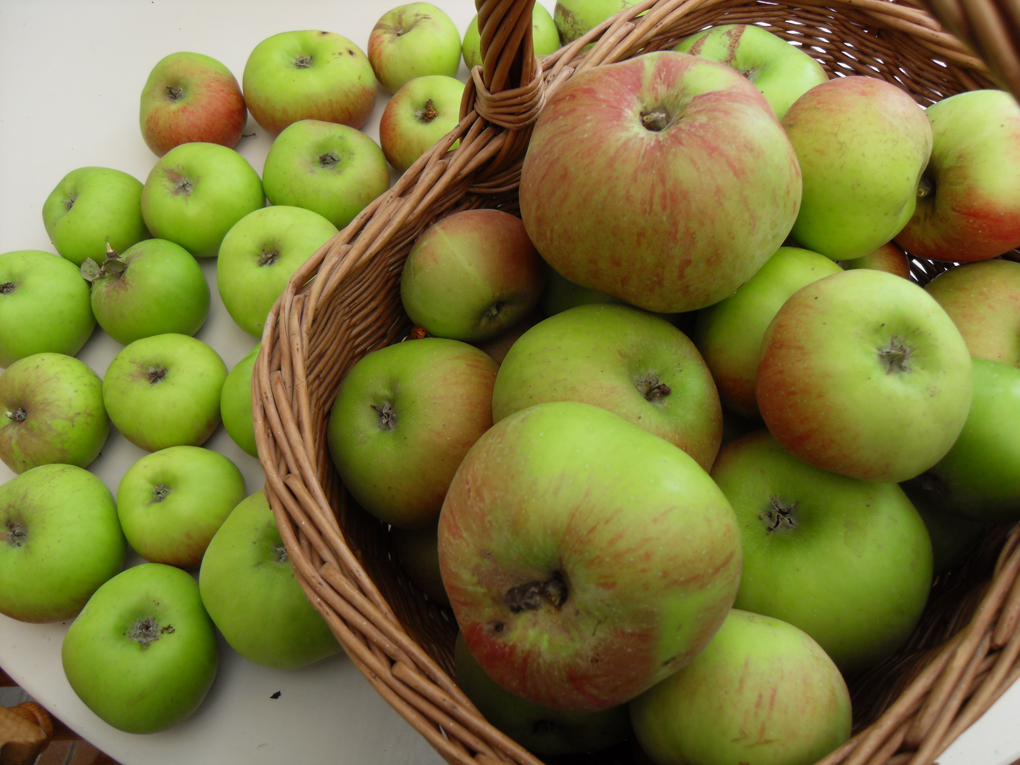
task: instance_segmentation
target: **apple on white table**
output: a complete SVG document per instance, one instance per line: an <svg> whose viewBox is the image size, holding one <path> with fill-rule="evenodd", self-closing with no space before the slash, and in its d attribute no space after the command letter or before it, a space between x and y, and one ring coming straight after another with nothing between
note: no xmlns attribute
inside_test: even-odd
<svg viewBox="0 0 1020 765"><path fill-rule="evenodd" d="M379 131L381 147L389 163L400 172L404 172L424 153L458 125L460 114L460 105L465 85L455 78L444 75L426 75L409 80L400 87L388 101L380 119ZM457 141L450 148L456 148Z"/></svg>
<svg viewBox="0 0 1020 765"><path fill-rule="evenodd" d="M222 423L230 438L244 451L252 457L258 457L254 428L252 401L252 380L254 368L261 345L260 342L231 369L225 380L221 391L220 406Z"/></svg>
<svg viewBox="0 0 1020 765"><path fill-rule="evenodd" d="M368 45L368 57L377 79L391 93L396 93L405 83L415 78L430 75L457 76L461 55L461 37L455 24L442 9L430 3L417 2L398 6L384 13L370 33Z"/></svg>
<svg viewBox="0 0 1020 765"><path fill-rule="evenodd" d="M241 138L247 117L247 110L241 90L235 77L225 65L213 58L200 53L176 52L161 59L152 69L140 96L139 120L142 136L147 146L159 157L178 145L189 142L208 142L234 148Z"/></svg>

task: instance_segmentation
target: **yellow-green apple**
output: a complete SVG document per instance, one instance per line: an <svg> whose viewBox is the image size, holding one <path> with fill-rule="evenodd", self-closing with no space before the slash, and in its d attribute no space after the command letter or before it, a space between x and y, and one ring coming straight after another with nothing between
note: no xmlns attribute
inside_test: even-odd
<svg viewBox="0 0 1020 765"><path fill-rule="evenodd" d="M55 463L69 464L84 468L97 458L109 435L110 421L104 404L103 383L93 370L75 357L54 353L41 353L27 356L11 364L0 377L0 459L17 474L41 465Z"/></svg>
<svg viewBox="0 0 1020 765"><path fill-rule="evenodd" d="M708 644L731 607L739 584L742 557L736 520L725 496L691 457L677 447L597 406L570 401L545 403L524 409L494 425L468 452L451 483L439 520L439 556L443 580L457 622L473 655L495 681L514 694L541 705L576 711L597 711L625 703L682 667Z"/></svg>
<svg viewBox="0 0 1020 765"><path fill-rule="evenodd" d="M227 67L217 60L199 53L177 52L162 58L150 72L140 98L139 122L142 136L147 146L159 157L178 145L189 142L209 142L232 148L240 141L247 117L246 105L237 80Z"/></svg>
<svg viewBox="0 0 1020 765"><path fill-rule="evenodd" d="M823 67L802 48L794 45L761 27L741 23L711 27L685 39L673 49L725 64L737 70L760 90L778 118L782 120L790 105L811 88L828 80L828 75Z"/></svg>
<svg viewBox="0 0 1020 765"><path fill-rule="evenodd" d="M398 560L410 580L431 599L449 607L449 600L443 587L438 558L438 534L437 523L428 527L413 529L391 528L393 547Z"/></svg>
<svg viewBox="0 0 1020 765"><path fill-rule="evenodd" d="M101 265L90 259L82 265L82 274L92 283L91 307L101 327L119 343L126 345L140 338L167 333L194 335L205 323L210 308L210 289L202 269L189 252L179 245L165 239L148 239L134 245L120 255L111 249Z"/></svg>
<svg viewBox="0 0 1020 765"><path fill-rule="evenodd" d="M187 445L167 448L142 457L129 468L121 480L117 494L117 511L124 534L132 548L148 561L183 567L197 567L210 541L228 515L247 494L243 476L231 460L218 452Z"/></svg>
<svg viewBox="0 0 1020 765"><path fill-rule="evenodd" d="M693 342L666 320L627 305L584 305L563 311L539 323L518 339L501 363L493 393L493 419L496 423L524 408L549 401L578 401L599 406L684 450L706 471L710 469L719 448L722 432L722 416L718 394L711 373Z"/></svg>
<svg viewBox="0 0 1020 765"><path fill-rule="evenodd" d="M929 106L926 111L933 135L931 158L920 180L916 210L904 229L896 237L896 242L916 257L953 262L974 262L996 257L1020 246L1020 107L1012 95L1002 90L982 89L954 95Z"/></svg>
<svg viewBox="0 0 1020 765"><path fill-rule="evenodd" d="M457 79L444 75L426 75L408 81L388 100L380 119L379 132L381 148L390 164L400 172L404 172L425 152L458 125L460 104L465 85ZM456 141L451 148L457 147Z"/></svg>
<svg viewBox="0 0 1020 765"><path fill-rule="evenodd" d="M179 445L199 446L210 437L220 423L220 393L227 374L226 365L213 348L190 336L171 333L142 338L123 348L110 364L103 382L103 395L111 421L120 433L137 446L151 452Z"/></svg>
<svg viewBox="0 0 1020 765"><path fill-rule="evenodd" d="M534 2L532 17L532 39L535 56L543 57L557 50L560 46L559 34L551 14L540 2ZM480 31L478 27L478 19L477 14L471 21L464 34L461 49L463 60L469 70L482 64L480 45Z"/></svg>
<svg viewBox="0 0 1020 765"><path fill-rule="evenodd" d="M248 161L234 150L212 143L188 143L177 146L161 158L150 172L142 191L141 208L146 224L155 237L169 240L183 247L196 257L215 257L224 236L235 223L249 213L264 206L265 200L260 178ZM122 252L124 248L114 246L115 251Z"/></svg>
<svg viewBox="0 0 1020 765"><path fill-rule="evenodd" d="M346 227L362 209L389 188L390 176L386 158L378 144L365 134L349 126L318 120L307 119L295 122L283 130L270 146L263 170L263 185L270 204L306 208L323 216L339 229Z"/></svg>
<svg viewBox="0 0 1020 765"><path fill-rule="evenodd" d="M250 334L261 337L266 318L276 301L283 292L291 276L323 245L337 232L337 228L320 214L304 208L280 205L274 205L253 211L233 225L223 238L218 254L216 272L219 293L229 314L240 327Z"/></svg>
<svg viewBox="0 0 1020 765"><path fill-rule="evenodd" d="M914 212L919 181L931 154L932 130L923 110L908 92L883 80L865 76L838 77L811 88L791 106L781 122L796 151L803 177L803 201L791 235L802 246L837 260L850 260L865 256L892 239L902 230Z"/></svg>
<svg viewBox="0 0 1020 765"><path fill-rule="evenodd" d="M540 115L523 164L520 187L520 208L527 231L542 257L569 281L613 295L635 306L658 312L685 312L708 306L734 293L784 243L800 206L801 178L793 148L761 93L739 73L721 64L674 51L662 51L583 71L554 92Z"/></svg>
<svg viewBox="0 0 1020 765"><path fill-rule="evenodd" d="M998 259L994 259L955 267L937 276L924 287L948 314L962 335L972 356L1020 367L1020 343L1016 342L1020 334L1020 263Z"/></svg>
<svg viewBox="0 0 1020 765"><path fill-rule="evenodd" d="M468 697L488 722L533 753L542 756L554 756L597 752L625 741L632 735L627 706L622 705L594 712L573 712L535 704L505 690L485 672L471 653L462 633L458 632L454 648L454 664L458 686Z"/></svg>
<svg viewBox="0 0 1020 765"><path fill-rule="evenodd" d="M459 69L461 53L461 38L455 24L445 12L433 4L418 2L399 6L385 13L375 25L370 34L368 44L368 57L375 75L384 88L394 94L407 82L418 77L436 75L455 77Z"/></svg>
<svg viewBox="0 0 1020 765"><path fill-rule="evenodd" d="M407 528L426 527L436 522L452 477L467 451L492 424L492 392L497 370L496 362L481 350L460 341L430 337L389 345L366 355L353 366L341 382L329 418L327 441L331 457L348 491L363 508L390 525Z"/></svg>
<svg viewBox="0 0 1020 765"><path fill-rule="evenodd" d="M851 736L851 701L847 685L834 663L811 637L799 629L780 620L733 609L710 644L685 667L631 702L629 708L635 736L642 749L657 765L736 763L743 765L792 765L816 762L843 744Z"/></svg>
<svg viewBox="0 0 1020 765"><path fill-rule="evenodd" d="M105 255L107 243L119 252L150 236L141 208L142 182L130 175L118 170L100 167L83 167L68 173L57 185L44 202L42 216L46 232L60 255L77 265L81 265L87 257L100 261Z"/></svg>
<svg viewBox="0 0 1020 765"><path fill-rule="evenodd" d="M558 0L554 7L554 21L563 44L572 42L617 13L636 4L640 0Z"/></svg>
<svg viewBox="0 0 1020 765"><path fill-rule="evenodd" d="M910 262L905 252L894 242L888 242L870 253L862 257L844 261L839 261L841 266L846 270L863 268L886 271L905 278L910 278Z"/></svg>
<svg viewBox="0 0 1020 765"><path fill-rule="evenodd" d="M41 623L69 619L78 613L99 586L120 571L124 563L126 548L113 497L101 480L86 470L71 465L54 464L33 468L0 486L0 613L22 621Z"/></svg>
<svg viewBox="0 0 1020 765"><path fill-rule="evenodd" d="M280 669L292 669L307 665L338 652L341 648L324 618L312 605L295 576L273 514L261 490L240 502L227 517L211 541L203 559L199 575L199 588L203 602L214 622L227 641L242 657L258 665Z"/></svg>
<svg viewBox="0 0 1020 765"><path fill-rule="evenodd" d="M815 468L789 454L766 430L758 430L723 447L710 475L731 502L739 524L745 566L735 607L786 621L809 633L847 675L872 666L891 654L909 637L926 602L932 579L932 550L926 527L906 495L896 484L857 480Z"/></svg>
<svg viewBox="0 0 1020 765"><path fill-rule="evenodd" d="M402 304L410 319L433 336L473 342L490 339L516 324L535 308L544 288L547 268L532 244L520 219L506 212L490 209L476 209L455 213L436 222L419 237L408 255L402 272L400 290Z"/></svg>
<svg viewBox="0 0 1020 765"><path fill-rule="evenodd" d="M225 380L221 391L220 406L222 423L229 436L243 451L254 457L258 457L253 420L252 381L254 366L262 343L259 343L230 371Z"/></svg>
<svg viewBox="0 0 1020 765"><path fill-rule="evenodd" d="M89 286L72 263L61 257L40 250L22 250L0 254L0 368L7 367L17 360L36 353L51 352L74 356L82 348L93 332L96 322L90 302Z"/></svg>
<svg viewBox="0 0 1020 765"><path fill-rule="evenodd" d="M745 418L757 419L759 415L755 394L755 380L761 352L761 341L767 327L785 301L800 288L823 277L840 272L840 267L823 255L799 248L781 247L748 282L729 297L698 312L693 339L709 368L718 388L719 397L724 407Z"/></svg>
<svg viewBox="0 0 1020 765"><path fill-rule="evenodd" d="M123 571L99 588L65 634L61 652L63 669L74 692L99 718L116 728L132 733L150 733L170 728L189 717L202 704L216 676L218 661L215 628L202 604L197 584L190 574L176 567L148 562Z"/></svg>
<svg viewBox="0 0 1020 765"><path fill-rule="evenodd" d="M913 478L936 464L949 450L962 430L972 400L971 359L963 339L946 312L919 285L887 272L863 269L829 275L798 290L781 307L763 335L755 392L762 419L781 445L806 462L835 473L871 481L898 482Z"/></svg>
<svg viewBox="0 0 1020 765"><path fill-rule="evenodd" d="M255 47L247 60L242 77L243 94L249 111L256 122L272 136L277 136L289 125L300 120L311 119L343 124L360 130L372 115L377 91L375 76L367 56L355 43L341 35L324 31L306 30L279 33L262 41Z"/></svg>
<svg viewBox="0 0 1020 765"><path fill-rule="evenodd" d="M1017 367L979 358L973 358L973 400L964 428L948 453L932 468L904 486L910 495L923 494L925 504L949 513L984 522L1012 523L1020 519L1020 371Z"/></svg>

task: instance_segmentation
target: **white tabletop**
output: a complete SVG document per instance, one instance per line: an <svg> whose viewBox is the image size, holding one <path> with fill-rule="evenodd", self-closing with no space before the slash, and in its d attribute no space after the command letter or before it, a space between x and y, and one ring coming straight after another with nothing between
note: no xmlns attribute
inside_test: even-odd
<svg viewBox="0 0 1020 765"><path fill-rule="evenodd" d="M161 57L176 51L200 52L222 61L239 80L249 53L258 42L281 31L318 28L346 35L365 50L371 27L395 0L0 0L0 253L22 249L53 250L40 218L43 201L62 177L75 168L94 165L120 169L144 181L156 159L143 142L138 127L138 97L150 70ZM355 667L342 655L298 671L274 671L252 665L221 644L219 675L208 698L193 718L166 732L147 735L127 734L113 729L90 712L71 691L60 665L60 645L68 624L28 625L0 616L0 664L23 688L66 724L125 765L157 760L162 763L276 765L281 762L334 763L341 765L422 765L443 762L426 741L383 701ZM1020 689L1018 685L939 761L945 765L1008 765L1020 755ZM231 369L256 342L229 319L215 288L215 260L202 263L214 295L209 320L197 336L213 346ZM115 433L91 469L115 492L126 469L144 453ZM206 445L229 456L243 472L249 494L263 485L260 463L240 450L221 428ZM98 329L78 356L102 376L121 346ZM271 139L250 119L238 149L260 174ZM449 14L463 34L475 11L472 0L433 0ZM381 92L366 132L378 141L378 122L388 94ZM14 475L0 463L0 484ZM540 0L551 12L555 0Z"/></svg>

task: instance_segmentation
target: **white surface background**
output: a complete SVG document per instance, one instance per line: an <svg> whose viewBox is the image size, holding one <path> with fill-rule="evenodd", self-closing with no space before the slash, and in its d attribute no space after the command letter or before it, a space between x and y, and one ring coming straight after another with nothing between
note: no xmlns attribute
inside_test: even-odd
<svg viewBox="0 0 1020 765"><path fill-rule="evenodd" d="M0 253L22 249L53 250L41 221L42 202L65 174L79 167L93 165L120 169L144 181L157 159L143 143L138 126L138 98L149 72L160 58L175 51L201 52L223 62L240 79L249 53L257 43L275 33L300 29L322 29L347 36L364 50L374 21L400 0L205 0L0 0ZM0 616L0 665L48 710L124 765L156 760L162 763L340 763L344 765L424 765L443 761L382 699L343 655L297 671L275 671L252 666L221 643L219 676L206 702L192 718L169 731L144 736L121 733L96 718L71 692L60 665L60 647L67 624L27 625ZM944 765L1008 765L1020 755L1020 686L940 759ZM213 292L210 318L197 337L213 346L231 369L257 341L233 325L215 290L215 260L201 261ZM92 469L115 492L125 470L145 453L115 433ZM233 459L245 476L249 494L263 486L261 465L236 447L221 427L207 445ZM98 329L79 357L102 376L121 346ZM260 174L271 141L251 119L237 148ZM471 0L435 0L454 20L462 35L475 11ZM380 89L375 112L365 131L378 141L378 122L388 94ZM0 463L0 484L14 475ZM555 0L539 0L551 10Z"/></svg>

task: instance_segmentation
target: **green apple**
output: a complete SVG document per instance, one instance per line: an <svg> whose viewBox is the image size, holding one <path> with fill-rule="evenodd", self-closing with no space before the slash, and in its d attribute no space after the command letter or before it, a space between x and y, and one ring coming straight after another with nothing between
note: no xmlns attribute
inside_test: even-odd
<svg viewBox="0 0 1020 765"><path fill-rule="evenodd" d="M963 337L972 356L1020 367L1020 343L1016 342L1020 334L1020 263L999 259L960 265L940 274L925 286L925 290L948 314Z"/></svg>
<svg viewBox="0 0 1020 765"><path fill-rule="evenodd" d="M450 486L439 520L439 554L442 576L457 622L475 659L500 686L536 704L574 711L596 711L623 704L682 667L708 644L730 609L740 581L741 555L738 526L728 501L708 475L684 451L601 408L579 402L551 402L524 409L494 425L467 453Z"/></svg>
<svg viewBox="0 0 1020 765"><path fill-rule="evenodd" d="M127 569L101 586L66 632L61 651L63 669L74 692L100 718L115 728L132 733L152 733L170 728L186 719L202 704L215 679L218 661L215 629L202 604L197 583L188 572L165 564L147 563Z"/></svg>
<svg viewBox="0 0 1020 765"><path fill-rule="evenodd" d="M254 368L261 345L260 342L229 372L222 387L220 401L221 418L225 429L233 441L244 451L252 457L258 457L257 447L254 430L252 395L252 380Z"/></svg>
<svg viewBox="0 0 1020 765"><path fill-rule="evenodd" d="M86 470L71 465L53 464L31 469L0 486L0 601L0 613L26 622L49 622L69 619L78 613L99 586L120 571L124 563L126 547L113 497L101 480Z"/></svg>
<svg viewBox="0 0 1020 765"><path fill-rule="evenodd" d="M148 147L159 157L178 145L189 142L209 142L232 148L239 142L247 119L247 110L241 90L236 79L227 67L217 60L199 53L177 52L162 58L151 71L141 94L139 114L141 133Z"/></svg>
<svg viewBox="0 0 1020 765"><path fill-rule="evenodd" d="M407 257L402 271L400 292L402 304L410 319L433 336L473 342L490 339L511 327L534 309L543 291L547 268L529 239L520 218L502 211L489 209L459 211L440 220L419 236Z"/></svg>
<svg viewBox="0 0 1020 765"><path fill-rule="evenodd" d="M764 333L755 386L756 399L763 420L780 444L802 460L822 469L864 480L898 482L913 478L936 464L952 446L964 426L972 397L971 363L965 342L945 311L917 284L884 271L862 269L840 272L810 283L793 294L781 307Z"/></svg>
<svg viewBox="0 0 1020 765"><path fill-rule="evenodd" d="M242 78L243 94L249 111L258 124L272 136L277 136L289 125L300 120L311 119L338 123L359 129L368 121L374 108L377 88L371 64L363 51L349 39L341 35L318 30L281 32L262 41L253 49L246 62Z"/></svg>
<svg viewBox="0 0 1020 765"><path fill-rule="evenodd" d="M828 75L823 67L802 48L795 46L758 25L733 24L712 27L685 39L673 49L722 63L735 69L745 76L762 92L778 119L782 120L790 105L811 88L828 80Z"/></svg>
<svg viewBox="0 0 1020 765"><path fill-rule="evenodd" d="M739 523L745 565L735 607L783 620L807 632L847 675L870 667L892 654L909 637L927 600L933 573L932 547L925 525L906 495L896 484L857 480L815 468L787 453L767 431L760 430L729 443L721 451L710 475L732 504Z"/></svg>
<svg viewBox="0 0 1020 765"><path fill-rule="evenodd" d="M338 652L341 648L324 618L312 605L294 574L272 512L263 492L259 491L240 502L222 524L210 543L202 562L199 578L199 588L203 602L214 622L227 641L242 657L258 665L280 669L292 669L310 664Z"/></svg>
<svg viewBox="0 0 1020 765"><path fill-rule="evenodd" d="M443 587L438 557L438 530L436 524L424 528L410 529L392 527L390 531L397 559L411 581L433 601L449 606L449 600Z"/></svg>
<svg viewBox="0 0 1020 765"><path fill-rule="evenodd" d="M143 186L135 177L118 170L99 167L83 167L68 173L51 192L43 206L42 215L47 234L60 254L78 266L88 257L98 261L103 258L108 244L119 252L148 237L149 231L140 208Z"/></svg>
<svg viewBox="0 0 1020 765"><path fill-rule="evenodd" d="M313 211L297 207L273 205L250 213L235 224L222 240L217 261L217 284L221 298L229 314L240 327L250 334L261 338L266 319L275 302L283 292L291 276L323 245L337 232L337 228L327 219Z"/></svg>
<svg viewBox="0 0 1020 765"><path fill-rule="evenodd" d="M539 2L534 3L532 15L532 37L534 53L539 57L543 57L557 50L560 46L559 34L552 16L546 8ZM464 34L461 49L463 60L469 70L482 64L480 45L480 31L478 27L478 18L476 13Z"/></svg>
<svg viewBox="0 0 1020 765"><path fill-rule="evenodd" d="M98 457L109 435L110 421L104 402L103 383L92 369L74 357L55 353L39 353L17 360L0 377L0 459L17 474L40 465L58 463L86 467Z"/></svg>
<svg viewBox="0 0 1020 765"><path fill-rule="evenodd" d="M658 765L707 765L711 763L740 763L744 765L797 765L816 762L849 740L852 725L850 692L837 667L816 642L798 628L776 619L733 609L708 647L685 667L630 703L629 707L635 735L643 751Z"/></svg>
<svg viewBox="0 0 1020 765"><path fill-rule="evenodd" d="M791 235L802 246L838 261L863 257L894 238L910 220L916 205L918 185L932 150L932 130L923 110L908 92L879 78L864 76L838 77L811 88L791 106L781 121L795 150L803 177L803 200Z"/></svg>
<svg viewBox="0 0 1020 765"><path fill-rule="evenodd" d="M620 743L630 737L631 729L627 706L623 705L595 712L573 712L537 705L508 692L486 674L471 653L462 633L458 633L454 649L454 664L458 686L468 697L488 722L533 753L542 756L553 756L597 752Z"/></svg>
<svg viewBox="0 0 1020 765"><path fill-rule="evenodd" d="M164 334L140 339L123 348L110 364L103 385L103 395L111 420L119 432L137 446L151 452L179 445L199 446L209 438L220 423L220 395L227 373L225 364L213 348L190 336L178 334Z"/></svg>
<svg viewBox="0 0 1020 765"><path fill-rule="evenodd" d="M263 172L263 185L270 204L299 207L314 211L327 219L338 229L346 227L363 208L389 188L390 174L382 149L367 135L349 126L309 119L295 122L283 130L270 146Z"/></svg>
<svg viewBox="0 0 1020 765"><path fill-rule="evenodd" d="M247 495L244 479L237 467L223 454L199 447L184 445L167 448L142 457L129 468L121 480L117 494L117 511L124 534L132 548L148 561L183 567L197 567L211 539L230 512Z"/></svg>
<svg viewBox="0 0 1020 765"><path fill-rule="evenodd" d="M454 472L467 451L492 424L492 392L498 366L486 353L463 342L440 338L423 338L387 346L362 357L342 379L329 418L327 437L331 457L346 488L363 508L393 527L422 528L435 523Z"/></svg>
<svg viewBox="0 0 1020 765"><path fill-rule="evenodd" d="M748 282L729 297L698 312L693 339L708 366L717 385L722 405L742 417L755 419L759 416L755 393L755 380L761 352L761 341L767 327L786 300L800 288L825 276L840 272L840 267L825 256L806 250L790 247L781 247Z"/></svg>
<svg viewBox="0 0 1020 765"><path fill-rule="evenodd" d="M555 24L564 45L575 40L619 12L636 4L640 0L557 0L553 14Z"/></svg>
<svg viewBox="0 0 1020 765"><path fill-rule="evenodd" d="M390 93L395 93L407 82L418 77L433 75L455 77L459 69L461 52L461 38L455 24L445 12L433 4L420 2L398 6L385 13L375 25L369 36L368 57L378 80Z"/></svg>
<svg viewBox="0 0 1020 765"><path fill-rule="evenodd" d="M493 419L495 423L526 407L549 401L580 401L607 409L629 422L683 449L706 471L710 469L721 443L722 415L717 390L709 369L693 343L667 320L625 305L584 305L564 311L542 321L519 338L501 363L493 392Z"/></svg>
<svg viewBox="0 0 1020 765"><path fill-rule="evenodd" d="M142 192L141 209L147 226L155 237L169 240L183 247L196 257L215 257L224 236L235 223L247 214L264 206L265 202L261 180L250 164L237 152L214 143L186 143L176 147L163 156L149 174ZM119 252L126 248L113 248Z"/></svg>
<svg viewBox="0 0 1020 765"><path fill-rule="evenodd" d="M82 272L92 282L91 307L100 326L119 343L126 345L144 337L168 333L194 335L205 323L210 308L210 289L202 269L189 252L179 245L164 239L149 239L138 243L119 255L111 249L101 266L89 258L82 267Z"/></svg>
<svg viewBox="0 0 1020 765"><path fill-rule="evenodd" d="M36 353L49 352L74 356L82 348L93 332L96 322L90 303L89 286L72 263L63 258L39 250L22 250L0 254L0 368L9 366L17 360Z"/></svg>
<svg viewBox="0 0 1020 765"><path fill-rule="evenodd" d="M445 75L425 75L408 81L388 100L380 120L379 131L381 147L389 163L400 172L404 172L423 154L458 125L460 117L460 105L465 83ZM456 148L456 141L450 148Z"/></svg>

